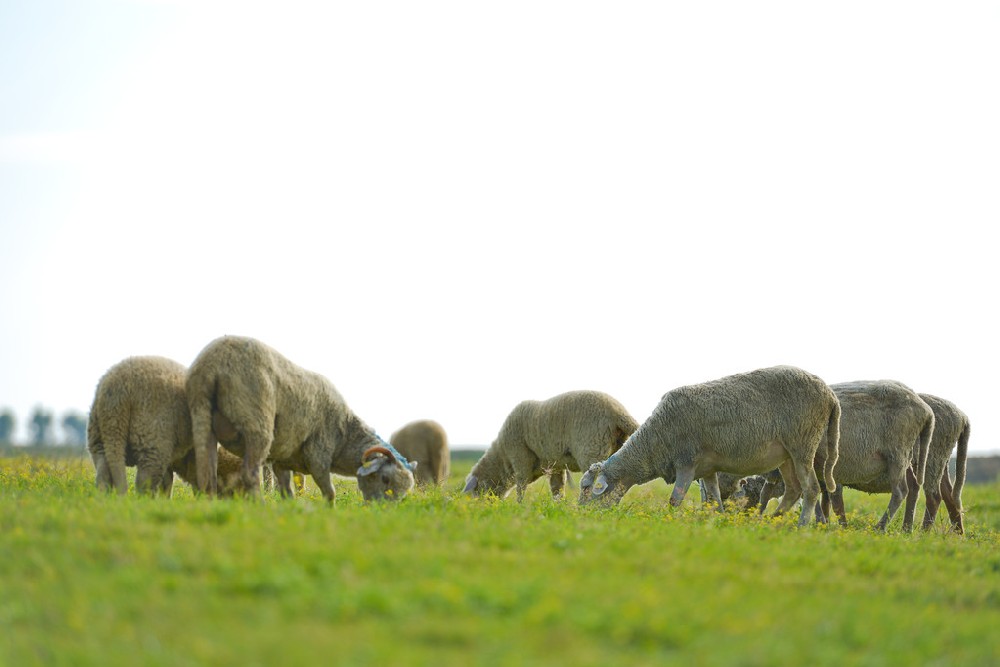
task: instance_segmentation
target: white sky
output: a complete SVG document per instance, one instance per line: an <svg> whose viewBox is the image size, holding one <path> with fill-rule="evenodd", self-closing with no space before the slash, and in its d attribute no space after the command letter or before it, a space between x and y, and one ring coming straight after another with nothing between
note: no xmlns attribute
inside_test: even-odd
<svg viewBox="0 0 1000 667"><path fill-rule="evenodd" d="M641 422L669 388L778 363L796 364L832 382L890 377L957 402L973 419L972 451L1000 450L996 413L998 261L994 227L1000 218L1000 6L992 2L498 2L296 2L5 0L0 7L0 403L16 411L23 440L32 408L87 411L100 374L127 355L160 354L189 364L205 344L223 333L255 336L333 381L357 413L386 437L410 419L440 420L454 444L488 444L515 403L581 387L617 396Z"/></svg>

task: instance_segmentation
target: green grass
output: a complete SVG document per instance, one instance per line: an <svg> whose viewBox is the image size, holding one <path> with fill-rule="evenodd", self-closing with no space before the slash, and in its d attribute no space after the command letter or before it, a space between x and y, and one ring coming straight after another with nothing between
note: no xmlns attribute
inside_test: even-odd
<svg viewBox="0 0 1000 667"><path fill-rule="evenodd" d="M577 508L575 500L551 501L545 482L533 484L525 501L465 498L457 492L471 462L458 462L447 489L416 493L398 504L364 506L351 480L337 479L337 506L328 507L310 483L305 496L288 503L269 496L261 503L197 499L178 481L173 500L106 496L94 490L89 460L22 458L0 460L0 665L439 665L903 665L997 665L1000 652L1000 485L966 487L967 536L950 535L941 516L936 530L903 535L898 516L885 536L871 531L888 498L847 492L850 527L794 527L795 516L776 519L709 511L693 501L675 510L666 507L667 486L660 482L633 489L618 508Z"/></svg>

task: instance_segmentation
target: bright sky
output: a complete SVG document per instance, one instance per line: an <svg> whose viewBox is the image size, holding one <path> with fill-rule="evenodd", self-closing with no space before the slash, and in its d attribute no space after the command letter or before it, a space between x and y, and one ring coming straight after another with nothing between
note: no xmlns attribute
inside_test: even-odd
<svg viewBox="0 0 1000 667"><path fill-rule="evenodd" d="M515 403L583 387L609 392L642 422L669 388L780 363L798 365L831 382L890 377L957 402L973 419L972 451L1000 450L996 311L1000 272L995 227L1000 218L1000 5L992 2L657 2L518 1L227 2L215 0L4 0L0 12L0 406L15 410L23 440L32 408L87 411L101 373L128 355L159 354L189 364L207 342L223 334L253 335L333 382L358 414L385 436L414 418L436 418L455 444L488 444Z"/></svg>

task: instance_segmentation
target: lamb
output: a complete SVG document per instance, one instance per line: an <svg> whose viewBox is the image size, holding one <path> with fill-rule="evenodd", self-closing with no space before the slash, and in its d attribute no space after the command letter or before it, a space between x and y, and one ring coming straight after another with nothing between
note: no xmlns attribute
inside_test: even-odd
<svg viewBox="0 0 1000 667"><path fill-rule="evenodd" d="M877 525L877 530L884 531L905 497L907 501L903 524L904 530L910 530L919 486L924 482L928 448L934 428L934 412L915 392L902 383L890 380L848 382L831 385L842 407L839 457L834 468L834 474L840 485L871 493L891 493L889 505ZM828 516L831 502L841 524L847 526L843 502L843 488L823 491L822 512ZM815 462L817 471L825 464L822 446Z"/></svg>
<svg viewBox="0 0 1000 667"><path fill-rule="evenodd" d="M927 530L933 526L940 503L944 499L952 524L952 529L959 534L964 534L962 513L961 492L965 482L970 423L966 414L950 401L925 393L919 393L920 397L934 412L934 427L927 457L924 486L925 500L925 510L922 527ZM956 477L953 487L948 472L948 463L957 440Z"/></svg>
<svg viewBox="0 0 1000 667"><path fill-rule="evenodd" d="M128 358L111 367L98 382L87 428L88 448L96 469L96 485L104 491L113 487L120 495L127 492L126 466L135 465L137 469L135 484L138 492L171 494L174 468L192 448L191 423L185 396L185 367L179 363L157 355Z"/></svg>
<svg viewBox="0 0 1000 667"><path fill-rule="evenodd" d="M743 497L746 477L729 473L719 472L717 477L721 500L725 501L729 499ZM699 479L699 484L702 502L705 503L709 501L709 495L706 483L704 479Z"/></svg>
<svg viewBox="0 0 1000 667"><path fill-rule="evenodd" d="M269 459L278 470L310 473L328 502L333 503L335 494L330 474L356 475L363 464L362 456L371 447L386 447L392 455L362 490L366 500L378 497L403 498L413 486L413 466L386 443L350 409L332 383L321 375L299 367L272 348L255 339L235 336L224 336L209 343L199 354L188 371L186 386L197 466L198 487L211 495L217 492L215 441L243 459L242 474L244 486L260 497L260 466ZM289 474L277 475L283 496L290 494Z"/></svg>
<svg viewBox="0 0 1000 667"><path fill-rule="evenodd" d="M442 426L433 420L418 420L407 424L391 435L390 443L408 459L418 464L415 476L417 485L442 485L449 477L450 459L447 435Z"/></svg>
<svg viewBox="0 0 1000 667"><path fill-rule="evenodd" d="M614 453L639 424L617 400L602 392L585 390L565 392L543 401L527 400L518 404L504 421L497 437L467 476L463 492L472 495L491 493L503 497L515 486L518 502L522 501L527 486L544 474L549 476L550 488L553 497L560 497L567 475L565 470L580 471Z"/></svg>
<svg viewBox="0 0 1000 667"><path fill-rule="evenodd" d="M742 509L748 511L760 506L762 512L771 498L783 496L784 486L778 469L764 475L741 476L723 472L717 473L721 500L746 498L746 502ZM704 479L700 479L701 500L704 504L709 501L709 493ZM772 472L777 479L769 483L768 477Z"/></svg>
<svg viewBox="0 0 1000 667"><path fill-rule="evenodd" d="M617 504L632 485L645 483L659 477L674 485L669 504L676 506L682 502L693 479L704 478L709 491L721 509L721 500L716 473L722 471L743 475L756 474L779 467L785 486L803 493L806 499L799 518L799 526L809 523L820 488L812 463L824 435L835 460L841 410L833 391L819 378L796 367L778 366L730 376L702 384L680 387L665 394L651 416L631 435L621 449L606 460L591 465L581 481L580 504L599 500L607 504ZM783 513L795 503L794 494L785 493L777 511ZM831 465L823 471L827 487L836 488Z"/></svg>

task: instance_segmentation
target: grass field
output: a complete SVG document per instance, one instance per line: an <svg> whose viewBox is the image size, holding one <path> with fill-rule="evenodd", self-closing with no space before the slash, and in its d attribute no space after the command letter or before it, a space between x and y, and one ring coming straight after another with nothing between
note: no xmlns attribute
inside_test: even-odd
<svg viewBox="0 0 1000 667"><path fill-rule="evenodd" d="M89 459L0 458L0 665L599 665L1000 665L1000 486L966 486L967 536L950 535L941 516L934 532L902 534L898 515L885 536L871 531L888 498L847 492L850 527L794 527L795 516L777 519L709 511L695 501L675 510L666 506L668 487L660 481L631 490L619 507L607 510L576 507L575 499L551 501L545 482L533 484L525 501L463 498L458 492L470 462L457 462L447 489L416 493L398 504L364 506L352 480L337 479L337 506L328 507L310 483L304 496L288 503L269 496L261 503L199 499L178 481L173 500L106 496L95 491Z"/></svg>

